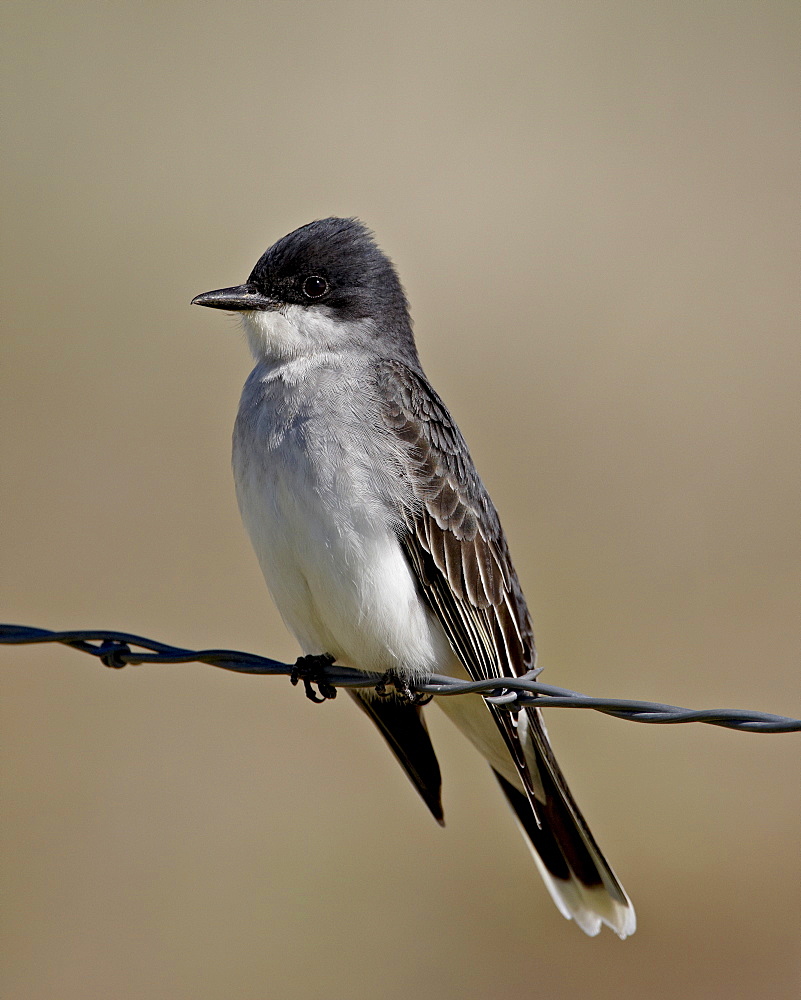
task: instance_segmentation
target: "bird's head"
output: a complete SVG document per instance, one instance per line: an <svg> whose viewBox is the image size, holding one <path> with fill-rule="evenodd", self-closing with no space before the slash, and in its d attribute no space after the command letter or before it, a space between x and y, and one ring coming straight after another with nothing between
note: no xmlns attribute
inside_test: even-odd
<svg viewBox="0 0 801 1000"><path fill-rule="evenodd" d="M192 300L192 304L241 313L252 351L258 359L279 359L353 347L383 355L402 356L411 350L416 361L406 297L391 261L378 247L371 232L357 219L332 217L310 223L281 238L262 255L244 284L203 293Z"/></svg>

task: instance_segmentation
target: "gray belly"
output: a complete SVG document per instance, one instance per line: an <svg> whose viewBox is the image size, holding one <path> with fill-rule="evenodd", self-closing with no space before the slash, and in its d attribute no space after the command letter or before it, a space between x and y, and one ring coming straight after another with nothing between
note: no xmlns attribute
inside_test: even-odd
<svg viewBox="0 0 801 1000"><path fill-rule="evenodd" d="M390 517L377 500L371 500L368 483L348 466L347 455L339 464L331 463L334 474L321 477L316 459L287 439L266 447L263 434L254 441L245 428L238 428L234 441L233 466L240 511L266 581L280 614L306 654L328 652L345 665L380 672L391 669L416 677L444 669L453 656L443 630L419 598L414 578L392 527Z"/></svg>

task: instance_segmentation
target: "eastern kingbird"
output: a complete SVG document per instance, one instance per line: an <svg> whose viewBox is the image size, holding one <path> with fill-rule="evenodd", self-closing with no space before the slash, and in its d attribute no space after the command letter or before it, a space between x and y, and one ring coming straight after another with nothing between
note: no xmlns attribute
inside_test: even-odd
<svg viewBox="0 0 801 1000"><path fill-rule="evenodd" d="M535 650L530 617L496 510L477 473L461 433L420 366L406 297L394 267L361 221L327 217L284 236L262 255L244 284L200 294L192 303L240 313L255 364L243 390L233 436L233 469L241 514L275 603L308 658L331 658L350 667L416 682L435 672L471 679L520 675L535 668ZM439 698L438 704L485 757L514 813L559 912L593 936L606 924L623 939L635 931L635 913L627 895L599 849L570 792L550 746L539 710L527 707L516 714L489 706L478 694ZM419 703L407 696L382 697L368 688L350 692L377 726L435 818L442 823L440 771Z"/></svg>

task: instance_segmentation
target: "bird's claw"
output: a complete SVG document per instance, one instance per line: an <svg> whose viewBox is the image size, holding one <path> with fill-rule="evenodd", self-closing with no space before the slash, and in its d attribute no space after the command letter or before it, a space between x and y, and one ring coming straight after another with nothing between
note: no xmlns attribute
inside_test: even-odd
<svg viewBox="0 0 801 1000"><path fill-rule="evenodd" d="M306 697L313 702L318 703L334 699L338 690L323 677L326 668L335 662L335 657L329 654L300 656L294 665L290 674L290 680L293 686L297 685L299 680L303 681ZM313 687L316 683L317 691Z"/></svg>
<svg viewBox="0 0 801 1000"><path fill-rule="evenodd" d="M407 680L394 671L390 670L385 673L375 688L376 693L381 697L394 697L411 705L420 706L428 704L433 698L432 694L413 690ZM390 684L394 691L387 690Z"/></svg>

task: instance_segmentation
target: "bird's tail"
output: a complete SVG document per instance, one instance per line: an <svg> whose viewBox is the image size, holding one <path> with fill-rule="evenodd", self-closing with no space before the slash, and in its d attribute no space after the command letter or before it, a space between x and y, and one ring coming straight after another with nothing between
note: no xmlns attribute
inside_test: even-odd
<svg viewBox="0 0 801 1000"><path fill-rule="evenodd" d="M544 881L557 907L566 918L574 920L585 933L595 936L605 923L622 939L632 934L636 927L635 911L627 895L599 848L572 796L552 751L538 710L530 709L519 714L518 729L533 787L533 794L524 792L493 768L500 785L513 810Z"/></svg>

